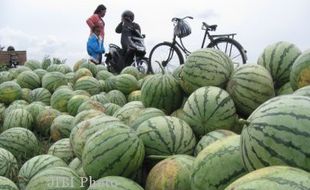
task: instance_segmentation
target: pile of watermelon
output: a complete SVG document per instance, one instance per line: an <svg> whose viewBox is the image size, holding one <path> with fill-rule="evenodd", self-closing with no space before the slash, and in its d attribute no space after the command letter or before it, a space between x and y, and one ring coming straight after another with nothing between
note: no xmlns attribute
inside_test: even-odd
<svg viewBox="0 0 310 190"><path fill-rule="evenodd" d="M127 67L119 74L110 73L104 65L95 65L83 59L75 63L73 69L63 63L29 60L23 66L0 72L0 190L33 190L80 189L97 190L101 189L114 190L244 190L248 189L297 190L310 189L310 51L301 51L294 44L281 41L266 47L258 59L257 63L249 63L235 68L231 60L223 53L214 49L200 49L189 55L184 65L179 66L173 73L150 74L146 75L142 74L134 67Z"/></svg>

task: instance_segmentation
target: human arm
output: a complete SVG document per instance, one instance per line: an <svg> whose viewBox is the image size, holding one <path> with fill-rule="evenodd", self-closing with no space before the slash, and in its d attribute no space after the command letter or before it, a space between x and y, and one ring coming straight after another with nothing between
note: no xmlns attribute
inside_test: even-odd
<svg viewBox="0 0 310 190"><path fill-rule="evenodd" d="M86 22L88 25L91 30L96 24L97 26L98 20L98 16L95 14L93 15L86 20Z"/></svg>
<svg viewBox="0 0 310 190"><path fill-rule="evenodd" d="M120 22L117 26L115 30L116 33L121 33L122 32L122 28L123 22Z"/></svg>

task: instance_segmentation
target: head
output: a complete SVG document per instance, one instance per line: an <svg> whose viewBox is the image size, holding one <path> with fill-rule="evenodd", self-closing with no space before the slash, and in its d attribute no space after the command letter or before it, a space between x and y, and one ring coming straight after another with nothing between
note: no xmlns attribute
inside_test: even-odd
<svg viewBox="0 0 310 190"><path fill-rule="evenodd" d="M92 32L96 34L98 37L100 34L100 30L99 26L95 25L92 29Z"/></svg>
<svg viewBox="0 0 310 190"><path fill-rule="evenodd" d="M100 17L104 17L106 12L106 7L102 4L98 5L98 6L94 12L94 14L98 14Z"/></svg>
<svg viewBox="0 0 310 190"><path fill-rule="evenodd" d="M122 15L122 20L124 20L132 22L134 21L134 13L132 11L128 10L127 10L123 12Z"/></svg>
<svg viewBox="0 0 310 190"><path fill-rule="evenodd" d="M9 46L7 49L7 51L15 51L15 48L13 46Z"/></svg>

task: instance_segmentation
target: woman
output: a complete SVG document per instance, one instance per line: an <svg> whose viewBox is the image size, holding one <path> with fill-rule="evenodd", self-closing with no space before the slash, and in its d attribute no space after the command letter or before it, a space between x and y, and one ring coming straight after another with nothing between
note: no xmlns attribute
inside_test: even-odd
<svg viewBox="0 0 310 190"><path fill-rule="evenodd" d="M94 12L94 14L86 20L86 24L87 23L89 27L91 32L90 33L91 35L93 27L95 26L99 26L100 30L100 36L104 41L104 28L105 24L102 18L105 16L106 12L106 7L102 4L98 6Z"/></svg>

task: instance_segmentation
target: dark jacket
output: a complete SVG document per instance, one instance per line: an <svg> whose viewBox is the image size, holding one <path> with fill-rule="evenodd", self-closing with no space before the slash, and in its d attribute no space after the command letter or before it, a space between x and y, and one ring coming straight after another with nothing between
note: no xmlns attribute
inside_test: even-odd
<svg viewBox="0 0 310 190"><path fill-rule="evenodd" d="M128 38L130 36L134 36L134 30L138 30L140 33L141 31L139 24L138 24L134 22L125 21L120 23L119 23L115 30L117 34L118 33L121 33L121 42L122 48L126 51L128 47L129 43Z"/></svg>

